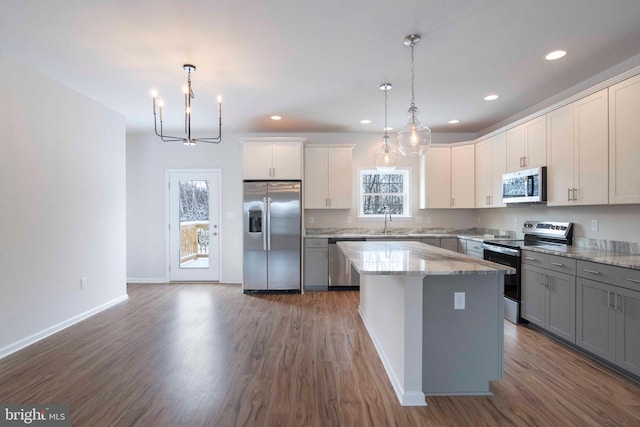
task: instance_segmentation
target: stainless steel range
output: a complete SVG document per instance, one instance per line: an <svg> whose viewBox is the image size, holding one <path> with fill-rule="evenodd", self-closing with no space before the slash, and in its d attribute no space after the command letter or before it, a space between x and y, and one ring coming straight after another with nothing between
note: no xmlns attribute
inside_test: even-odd
<svg viewBox="0 0 640 427"><path fill-rule="evenodd" d="M543 221L525 221L523 226L524 240L486 240L483 244L483 258L487 260L512 267L516 270L515 274L505 276L504 291L504 317L514 323L529 323L520 317L521 287L521 248L529 246L565 246L572 245L573 229L573 224L569 222Z"/></svg>

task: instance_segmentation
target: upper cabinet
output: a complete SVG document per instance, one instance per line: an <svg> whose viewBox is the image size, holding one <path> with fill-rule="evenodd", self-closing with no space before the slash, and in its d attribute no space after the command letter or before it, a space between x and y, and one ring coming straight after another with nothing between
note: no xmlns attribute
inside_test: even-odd
<svg viewBox="0 0 640 427"><path fill-rule="evenodd" d="M501 207L505 206L502 202L502 176L506 171L506 133L504 132L488 139L478 142L475 147L476 197L476 207L480 208L493 207Z"/></svg>
<svg viewBox="0 0 640 427"><path fill-rule="evenodd" d="M451 207L456 208L475 208L475 148L474 144L468 144L466 145L453 147L451 150L452 172L451 187L452 185L452 194Z"/></svg>
<svg viewBox="0 0 640 427"><path fill-rule="evenodd" d="M606 204L608 200L608 119L607 88L547 114L547 202L549 206Z"/></svg>
<svg viewBox="0 0 640 427"><path fill-rule="evenodd" d="M621 204L640 203L640 174L637 169L640 164L640 74L609 87L609 204Z"/></svg>
<svg viewBox="0 0 640 427"><path fill-rule="evenodd" d="M451 208L451 148L447 146L442 147L432 145L426 150L425 154L421 157L420 176L420 209L430 208Z"/></svg>
<svg viewBox="0 0 640 427"><path fill-rule="evenodd" d="M287 179L293 179L297 180L302 179L302 146L304 139L300 138L258 138L256 139L243 140L243 157L244 179L262 179L266 180Z"/></svg>
<svg viewBox="0 0 640 427"><path fill-rule="evenodd" d="M475 149L473 144L452 147L446 146L431 146L422 157L421 162L420 185L420 209L447 208L473 208L475 203L475 161L474 157Z"/></svg>
<svg viewBox="0 0 640 427"><path fill-rule="evenodd" d="M305 175L304 184L305 188L304 197L304 208L309 209L352 209L352 146L330 147L326 146L307 146L304 151Z"/></svg>
<svg viewBox="0 0 640 427"><path fill-rule="evenodd" d="M546 116L541 116L506 131L507 158L507 170L512 171L537 167L546 165Z"/></svg>

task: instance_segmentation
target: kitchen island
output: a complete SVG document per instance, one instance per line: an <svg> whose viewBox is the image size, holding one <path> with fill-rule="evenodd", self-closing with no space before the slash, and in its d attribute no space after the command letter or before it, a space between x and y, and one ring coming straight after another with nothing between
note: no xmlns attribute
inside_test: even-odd
<svg viewBox="0 0 640 427"><path fill-rule="evenodd" d="M385 368L398 398L403 406L425 406L427 395L476 395L491 394L488 382L502 378L503 364L503 289L504 275L516 272L509 267L417 242L404 241L382 242L339 242L338 246L360 275L360 314Z"/></svg>

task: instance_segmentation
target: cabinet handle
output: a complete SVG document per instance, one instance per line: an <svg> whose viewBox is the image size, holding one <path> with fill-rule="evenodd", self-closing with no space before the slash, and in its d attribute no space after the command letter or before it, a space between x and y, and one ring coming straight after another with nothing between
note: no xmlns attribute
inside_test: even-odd
<svg viewBox="0 0 640 427"><path fill-rule="evenodd" d="M616 297L615 299L616 305L615 309L621 311L623 310L622 295L616 293ZM618 303L618 297L620 297L620 303Z"/></svg>
<svg viewBox="0 0 640 427"><path fill-rule="evenodd" d="M583 271L594 274L600 274L600 272L598 271L586 269L583 269Z"/></svg>
<svg viewBox="0 0 640 427"><path fill-rule="evenodd" d="M331 202L331 198L328 198L328 205L330 208L332 203Z"/></svg>
<svg viewBox="0 0 640 427"><path fill-rule="evenodd" d="M551 262L550 263L551 265L558 266L565 266L565 265L561 263Z"/></svg>
<svg viewBox="0 0 640 427"><path fill-rule="evenodd" d="M486 196L485 198L485 202L488 206L490 204L489 200L489 196Z"/></svg>
<svg viewBox="0 0 640 427"><path fill-rule="evenodd" d="M451 198L451 206L454 207L455 205L455 198Z"/></svg>
<svg viewBox="0 0 640 427"><path fill-rule="evenodd" d="M640 283L640 280L630 278L626 278L626 280L634 283Z"/></svg>
<svg viewBox="0 0 640 427"><path fill-rule="evenodd" d="M612 293L609 291L607 291L607 303L608 307L613 308L615 308L614 303L612 303L611 298ZM614 294L613 294L614 296L616 295Z"/></svg>
<svg viewBox="0 0 640 427"><path fill-rule="evenodd" d="M578 195L577 197L578 190L577 188L573 188L572 196L573 196L572 200L575 201L579 200L578 199Z"/></svg>
<svg viewBox="0 0 640 427"><path fill-rule="evenodd" d="M528 260L534 261L537 260L536 258L532 257L525 256L525 259Z"/></svg>
<svg viewBox="0 0 640 427"><path fill-rule="evenodd" d="M494 204L493 203L493 196L489 196L490 205Z"/></svg>

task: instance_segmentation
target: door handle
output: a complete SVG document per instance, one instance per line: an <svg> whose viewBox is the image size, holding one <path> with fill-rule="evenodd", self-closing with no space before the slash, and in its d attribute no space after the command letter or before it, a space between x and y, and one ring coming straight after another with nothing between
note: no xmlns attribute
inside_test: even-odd
<svg viewBox="0 0 640 427"><path fill-rule="evenodd" d="M271 223L270 225L271 219L271 202L272 200L269 196L267 199L267 251L271 251Z"/></svg>
<svg viewBox="0 0 640 427"><path fill-rule="evenodd" d="M264 223L266 224L262 224L263 246L263 251L267 251L267 222ZM263 217L264 217L267 210L267 198L263 196L263 209L262 213Z"/></svg>

